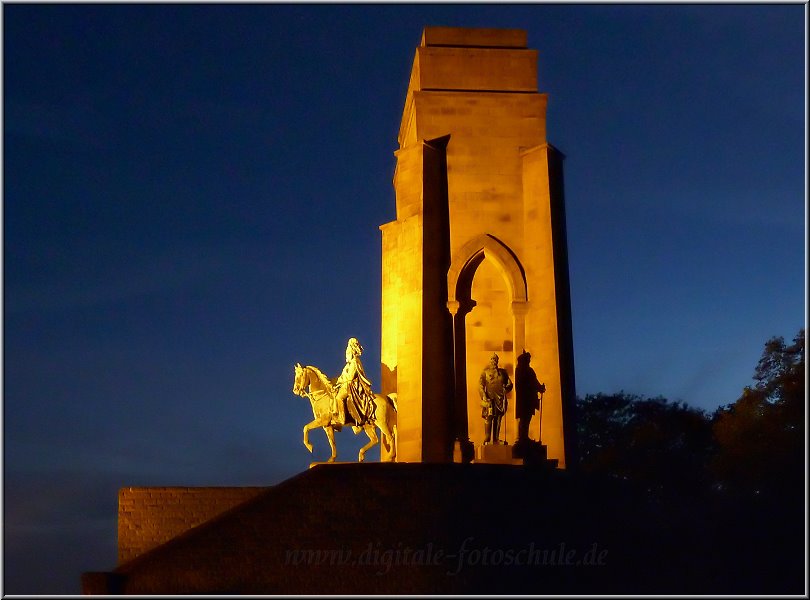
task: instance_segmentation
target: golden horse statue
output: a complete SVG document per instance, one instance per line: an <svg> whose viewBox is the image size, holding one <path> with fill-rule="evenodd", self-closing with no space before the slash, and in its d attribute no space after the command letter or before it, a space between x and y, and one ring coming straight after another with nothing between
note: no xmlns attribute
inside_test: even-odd
<svg viewBox="0 0 810 600"><path fill-rule="evenodd" d="M297 363L295 367L295 375L293 393L309 399L312 406L314 419L303 427L303 442L309 451L313 452L313 447L308 438L308 432L321 426L326 433L331 449L331 455L327 462L334 462L337 454L333 431L340 431L343 425L352 425L362 428L369 438L369 442L359 450L358 462L364 462L366 452L380 441L375 430L379 428L382 435L382 443L387 461L394 462L396 457L396 441L397 419L396 394L385 395L381 394L374 394L374 407L373 416L363 423L355 423L347 411L347 423L338 423L332 411L334 399L334 383L315 366L303 366Z"/></svg>

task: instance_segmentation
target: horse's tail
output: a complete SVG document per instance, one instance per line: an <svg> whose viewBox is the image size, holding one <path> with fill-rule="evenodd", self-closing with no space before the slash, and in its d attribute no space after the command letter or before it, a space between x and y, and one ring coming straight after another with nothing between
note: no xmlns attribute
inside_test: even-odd
<svg viewBox="0 0 810 600"><path fill-rule="evenodd" d="M395 393L391 393L387 395L388 399L393 406L394 410L398 412L397 399L397 394Z"/></svg>

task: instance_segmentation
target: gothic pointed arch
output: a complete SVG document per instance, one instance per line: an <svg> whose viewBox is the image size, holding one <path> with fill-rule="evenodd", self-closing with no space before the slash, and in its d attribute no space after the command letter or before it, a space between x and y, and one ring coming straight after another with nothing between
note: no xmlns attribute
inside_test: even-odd
<svg viewBox="0 0 810 600"><path fill-rule="evenodd" d="M459 282L468 279L471 274L466 272L471 268L473 272L483 258L488 258L498 265L505 276L513 303L527 303L527 288L524 269L513 252L499 240L490 234L481 234L471 239L462 246L453 256L447 277L448 287L448 306L459 302Z"/></svg>

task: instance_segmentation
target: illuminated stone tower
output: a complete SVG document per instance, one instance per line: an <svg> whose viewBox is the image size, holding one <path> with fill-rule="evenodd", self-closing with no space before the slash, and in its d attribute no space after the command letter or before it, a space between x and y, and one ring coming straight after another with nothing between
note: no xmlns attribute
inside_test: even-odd
<svg viewBox="0 0 810 600"><path fill-rule="evenodd" d="M548 446L548 456L565 468L575 391L562 172L563 156L546 141L546 95L537 92L537 50L528 49L526 31L427 27L415 54L399 135L395 176L396 220L382 226L382 332L381 349L383 393L397 392L399 413L397 461L439 462L472 458L472 445L483 442L483 423L476 381L494 351L513 379L516 358L524 349L532 354L531 366L548 389L543 398L542 431L536 414L529 435ZM514 392L501 431L511 445L516 439Z"/></svg>

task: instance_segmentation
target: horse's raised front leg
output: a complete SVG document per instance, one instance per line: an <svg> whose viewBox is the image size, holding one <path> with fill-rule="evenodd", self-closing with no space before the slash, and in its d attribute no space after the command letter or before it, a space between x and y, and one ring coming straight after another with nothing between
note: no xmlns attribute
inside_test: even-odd
<svg viewBox="0 0 810 600"><path fill-rule="evenodd" d="M327 462L335 462L337 454L334 435L334 428L331 426L324 426L323 428L326 433L331 449L331 455Z"/></svg>
<svg viewBox="0 0 810 600"><path fill-rule="evenodd" d="M368 437L370 441L364 446L360 449L358 458L359 462L363 462L365 458L365 454L367 450L371 448L378 443L379 440L376 433L376 429L375 425L371 424L366 424L363 428Z"/></svg>
<svg viewBox="0 0 810 600"><path fill-rule="evenodd" d="M325 427L328 423L328 419L319 418L312 421L304 426L303 431L303 442L306 448L312 453L313 451L313 446L309 441L308 434L310 430L319 428L320 427Z"/></svg>

